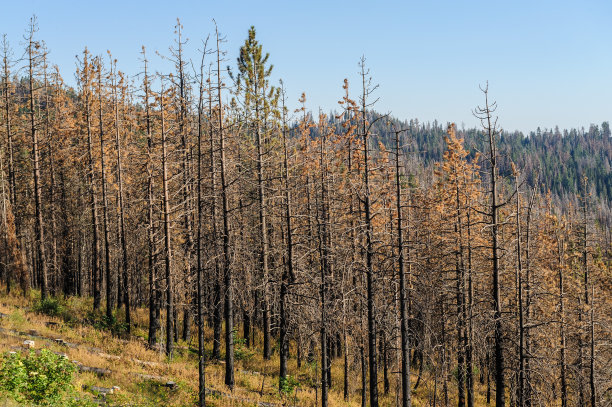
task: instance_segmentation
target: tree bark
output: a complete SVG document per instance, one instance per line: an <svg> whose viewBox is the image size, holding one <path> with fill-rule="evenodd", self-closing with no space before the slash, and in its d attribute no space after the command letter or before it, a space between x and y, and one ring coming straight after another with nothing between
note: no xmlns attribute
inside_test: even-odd
<svg viewBox="0 0 612 407"><path fill-rule="evenodd" d="M166 292L166 354L171 358L173 354L174 340L173 328L174 304L171 266L172 259L171 246L170 207L169 196L167 163L168 159L167 148L167 143L165 129L164 81L162 76L161 81L160 103L161 123L162 163L163 212L164 236L164 245Z"/></svg>
<svg viewBox="0 0 612 407"><path fill-rule="evenodd" d="M105 148L104 135L103 112L103 94L102 71L102 59L98 57L96 66L98 79L98 94L99 110L98 112L99 126L100 155L101 169L102 203L103 215L104 253L105 259L106 287L106 317L109 323L113 317L112 312L113 307L112 292L112 285L110 263L109 221L108 216L108 204L106 184Z"/></svg>
<svg viewBox="0 0 612 407"><path fill-rule="evenodd" d="M363 196L366 246L366 269L367 291L367 307L368 341L369 379L370 401L370 407L378 407L378 383L377 360L376 337L376 324L374 310L375 295L373 265L374 250L373 245L373 235L370 191L369 146L366 110L366 99L368 95L366 80L365 62L363 58L361 62L362 92L362 135L364 147L364 168L363 172L364 192Z"/></svg>
<svg viewBox="0 0 612 407"><path fill-rule="evenodd" d="M226 356L225 357L225 383L232 391L235 385L234 370L234 345L233 306L233 291L230 252L228 185L227 181L225 151L225 143L223 121L222 85L220 63L221 59L219 34L216 27L217 79L218 117L219 147L219 157L221 185L223 228L223 271L225 287L224 304Z"/></svg>
<svg viewBox="0 0 612 407"><path fill-rule="evenodd" d="M144 66L144 77L143 84L145 93L144 98L146 134L147 138L147 217L148 226L147 229L148 253L149 296L149 329L148 342L151 347L157 344L157 333L160 328L160 323L157 310L161 306L157 300L159 289L159 285L156 272L157 264L157 258L154 231L154 197L153 154L153 138L151 128L151 116L149 100L150 93L148 73L148 62L146 58L145 48L143 46L142 50Z"/></svg>
<svg viewBox="0 0 612 407"><path fill-rule="evenodd" d="M124 191L123 181L122 158L120 134L119 108L117 74L115 60L114 65L114 70L111 64L113 83L112 85L113 95L115 130L115 140L117 156L117 172L119 216L120 240L122 259L123 297L123 301L125 308L125 320L128 336L131 332L131 316L130 311L131 305L130 292L131 286L129 276L127 247L125 225L125 214Z"/></svg>
<svg viewBox="0 0 612 407"><path fill-rule="evenodd" d="M519 340L518 348L519 358L518 397L518 406L523 407L525 404L525 362L526 358L525 351L525 327L524 320L523 297L523 280L522 276L523 272L522 243L520 215L521 212L518 172L515 178L516 210L516 244L517 258L516 275L517 297L517 305Z"/></svg>
<svg viewBox="0 0 612 407"><path fill-rule="evenodd" d="M191 182L189 174L189 149L186 131L187 110L186 91L186 84L182 51L183 42L182 37L182 26L178 20L176 26L178 38L177 43L176 57L177 73L179 97L178 123L181 140L182 156L182 173L183 185L182 189L183 223L185 234L184 252L185 260L184 279L186 292L185 293L185 301L182 338L184 341L188 341L190 335L191 319L191 302L194 296L194 291L190 283L191 279L191 269L193 253L193 234L189 203L191 192Z"/></svg>
<svg viewBox="0 0 612 407"><path fill-rule="evenodd" d="M287 376L287 362L289 349L288 338L288 320L286 306L289 282L294 280L293 241L292 213L291 208L291 195L289 181L289 170L287 138L287 124L284 88L282 90L282 116L283 170L285 209L286 245L286 266L281 277L280 300L280 316L279 361L280 365L279 370L279 386L282 388Z"/></svg>
<svg viewBox="0 0 612 407"><path fill-rule="evenodd" d="M320 294L319 292L321 307L320 335L321 355L321 402L322 407L327 407L328 403L328 389L329 385L328 380L328 345L326 323L327 325L326 306L326 302L328 258L325 236L327 232L326 221L326 184L325 180L326 172L326 168L324 162L324 146L326 139L325 129L323 129L323 134L320 135L320 180L321 196L317 211L318 231L318 242L320 281Z"/></svg>
<svg viewBox="0 0 612 407"><path fill-rule="evenodd" d="M8 170L9 192L9 198L11 206L14 208L17 200L16 193L16 184L14 164L14 155L11 106L11 98L9 80L10 82L10 72L9 68L10 64L9 57L9 46L5 35L3 38L3 60L4 82L4 98L5 124L7 137L8 157Z"/></svg>
<svg viewBox="0 0 612 407"><path fill-rule="evenodd" d="M482 121L486 134L489 151L488 160L490 163L490 185L491 183L489 214L491 220L489 224L491 231L491 242L492 270L493 283L492 288L494 328L494 352L496 395L496 407L505 407L505 386L503 340L501 288L499 256L499 209L501 205L497 202L499 201L497 179L498 174L497 161L497 152L495 138L499 132L492 117L495 106L488 103L488 87L482 90L485 96L485 107L482 109L478 108L476 112L477 117Z"/></svg>
<svg viewBox="0 0 612 407"><path fill-rule="evenodd" d="M93 152L93 143L91 117L91 78L92 68L90 64L89 55L87 48L83 52L82 87L82 91L85 101L85 113L87 137L88 149L88 166L89 200L92 224L92 244L91 248L92 260L92 274L93 306L94 310L99 309L101 301L101 277L99 253L98 218L97 205L97 195L95 189L95 168Z"/></svg>
<svg viewBox="0 0 612 407"><path fill-rule="evenodd" d="M407 305L409 294L406 289L404 252L403 229L403 215L401 199L402 191L400 176L400 149L399 136L400 132L396 130L395 135L396 163L395 170L397 225L397 245L398 255L397 259L399 279L399 295L401 347L400 349L401 357L401 368L402 406L407 407L411 406L410 372L410 348L408 328L408 318Z"/></svg>
<svg viewBox="0 0 612 407"><path fill-rule="evenodd" d="M558 277L559 289L559 304L560 326L560 362L561 396L561 407L568 407L567 381L566 364L566 341L564 300L565 296L564 287L564 244L559 232L557 239L558 241L558 255L559 273Z"/></svg>
<svg viewBox="0 0 612 407"><path fill-rule="evenodd" d="M28 42L28 65L29 79L28 83L29 89L29 104L30 130L32 141L33 171L34 189L36 244L36 250L38 266L37 268L40 276L41 299L46 299L48 294L47 269L47 263L44 236L44 227L42 209L42 194L38 136L35 116L34 87L34 82L35 60L36 56L34 48L39 48L38 42L34 41L34 34L36 31L36 22L32 18Z"/></svg>
<svg viewBox="0 0 612 407"><path fill-rule="evenodd" d="M203 69L208 39L202 51L202 59L200 67L200 84L198 105L197 162L197 221L196 226L197 234L196 247L197 309L198 349L198 378L199 382L198 401L198 407L205 407L205 367L204 344L204 324L202 268L202 253L201 249L202 233L202 146L203 120L203 109L204 75ZM214 173L213 146L211 142L211 172L214 182ZM216 217L213 215L213 221L216 230ZM215 247L216 247L216 234L213 235ZM213 182L213 201L215 191ZM215 266L217 263L215 250ZM212 130L209 138L212 140ZM212 123L212 115L209 119ZM212 204L216 207L215 203Z"/></svg>

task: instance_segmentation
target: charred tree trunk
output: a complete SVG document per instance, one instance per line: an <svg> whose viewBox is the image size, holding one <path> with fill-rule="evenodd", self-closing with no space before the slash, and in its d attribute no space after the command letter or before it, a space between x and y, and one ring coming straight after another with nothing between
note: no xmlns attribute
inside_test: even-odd
<svg viewBox="0 0 612 407"><path fill-rule="evenodd" d="M185 293L185 301L182 338L184 341L188 341L190 335L191 319L191 302L194 296L194 291L190 283L191 279L191 270L193 253L193 234L189 203L191 192L191 182L189 172L189 149L186 130L187 113L186 86L182 48L184 43L182 39L182 26L178 20L176 27L178 36L176 54L176 61L179 97L178 121L179 133L181 138L182 158L182 176L183 184L182 188L183 226L185 234L185 242L183 247L185 259L184 279L186 292Z"/></svg>
<svg viewBox="0 0 612 407"><path fill-rule="evenodd" d="M105 269L106 277L106 316L109 322L113 317L112 312L113 307L112 292L112 284L110 262L109 222L108 215L108 203L106 183L105 148L103 114L103 93L102 70L102 62L99 56L97 62L98 90L98 95L99 109L98 113L99 127L100 154L101 170L102 203L103 215Z"/></svg>
<svg viewBox="0 0 612 407"><path fill-rule="evenodd" d="M519 353L518 392L518 405L521 407L525 406L525 362L526 358L525 351L525 331L523 301L523 268L522 245L520 214L521 213L520 196L518 180L518 172L515 179L516 209L516 244L517 258L516 275L517 297L517 309L519 337L518 349Z"/></svg>
<svg viewBox="0 0 612 407"><path fill-rule="evenodd" d="M366 407L367 403L367 367L366 363L365 350L363 344L360 348L360 352L361 372L361 382L362 386L361 391L361 406Z"/></svg>
<svg viewBox="0 0 612 407"><path fill-rule="evenodd" d="M56 233L57 227L55 208L55 174L54 163L53 142L50 129L50 117L51 103L47 72L47 65L46 54L43 54L43 89L45 109L44 116L44 133L48 147L49 169L49 215L51 226L50 234L51 240L51 250L50 269L48 269L48 282L50 291L52 296L57 296L59 274L57 258L57 237Z"/></svg>
<svg viewBox="0 0 612 407"><path fill-rule="evenodd" d="M259 236L261 241L260 264L262 280L262 302L264 343L263 352L263 356L266 360L270 359L271 353L270 324L270 317L268 296L269 260L269 247L267 217L267 202L264 181L264 154L263 137L260 125L260 109L257 95L255 108L255 137L257 152L257 179L259 214ZM257 86L254 91L257 94Z"/></svg>
<svg viewBox="0 0 612 407"><path fill-rule="evenodd" d="M13 142L11 96L10 79L10 72L9 68L10 64L9 58L10 50L5 34L3 37L3 42L2 46L3 50L3 62L4 84L4 102L5 124L7 140L8 156L8 171L9 197L10 203L13 208L16 206L17 197L16 196L16 184L14 162L14 151Z"/></svg>
<svg viewBox="0 0 612 407"><path fill-rule="evenodd" d="M37 267L40 277L41 298L45 300L48 294L47 269L47 262L45 249L43 216L42 211L42 193L39 150L39 143L35 115L34 74L37 55L35 49L39 47L39 43L34 40L34 33L37 31L35 19L32 19L28 41L28 65L29 79L28 83L29 89L28 97L29 101L30 130L32 141L33 172L34 186L35 220Z"/></svg>
<svg viewBox="0 0 612 407"><path fill-rule="evenodd" d="M208 105L209 125L209 139L210 179L212 195L211 204L211 213L213 248L213 253L215 257L214 266L212 302L213 314L213 340L212 359L220 359L221 338L222 330L223 308L221 281L219 255L219 245L218 241L219 237L218 229L217 184L215 157L214 125L213 120L214 116L212 102L212 95L209 91ZM210 82L210 72L209 70L209 84ZM247 341L250 336L246 335Z"/></svg>
<svg viewBox="0 0 612 407"><path fill-rule="evenodd" d="M526 220L525 243L525 267L526 271L525 282L525 288L524 323L527 325L531 318L531 252L530 248L531 242L531 233L530 233L532 209L536 198L536 187L533 187L527 209ZM531 353L530 330L525 328L524 335L524 352L526 356L524 367L525 372L524 383L524 399L525 407L532 407L532 396L531 373L530 367L531 365L529 356Z"/></svg>
<svg viewBox="0 0 612 407"><path fill-rule="evenodd" d="M485 107L476 109L475 114L482 122L486 134L489 152L488 159L490 166L489 174L490 178L490 202L489 209L491 236L492 276L493 283L492 288L494 328L494 352L496 395L496 407L505 407L505 386L503 340L501 288L500 274L499 233L499 208L504 205L499 203L497 179L498 175L496 138L499 133L496 120L492 116L497 104L489 104L488 95L488 85L483 91L485 98Z"/></svg>
<svg viewBox="0 0 612 407"><path fill-rule="evenodd" d="M326 323L327 325L326 306L326 299L327 283L328 255L325 236L327 232L326 221L326 191L324 155L324 145L326 138L325 133L320 136L320 179L321 195L319 204L317 209L318 233L318 244L320 277L320 293L319 293L321 305L320 337L321 353L321 402L322 407L327 407L328 403L328 375L327 371L328 367L328 345Z"/></svg>
<svg viewBox="0 0 612 407"><path fill-rule="evenodd" d="M230 257L229 213L228 186L226 170L225 145L223 122L222 85L220 63L221 59L220 50L220 41L218 31L216 28L217 78L218 118L219 146L219 156L221 187L223 232L223 272L225 287L224 304L226 356L225 357L225 383L232 391L235 385L234 370L234 342L233 337L234 333L233 318L233 290Z"/></svg>
<svg viewBox="0 0 612 407"><path fill-rule="evenodd" d="M117 156L117 172L119 216L120 240L122 259L123 297L123 301L125 308L125 320L128 336L131 332L131 318L130 309L131 305L130 292L131 287L129 278L128 259L125 224L125 213L124 192L123 181L122 158L120 135L119 107L116 62L114 62L114 70L112 71L113 83L112 87L113 91L114 116L115 126L115 140Z"/></svg>
<svg viewBox="0 0 612 407"><path fill-rule="evenodd" d="M367 125L366 109L367 105L366 100L369 94L365 68L365 60L361 59L361 66L362 88L362 119L362 134L364 149L364 166L363 174L364 192L363 197L366 247L366 269L367 291L367 308L368 342L369 378L370 402L370 407L378 407L378 376L377 365L376 330L375 312L374 308L375 296L373 262L374 252L370 189L369 146L369 129Z"/></svg>
<svg viewBox="0 0 612 407"><path fill-rule="evenodd" d="M88 51L85 49L83 56L82 92L84 95L86 127L88 148L88 166L89 202L91 214L92 228L92 244L91 248L92 262L92 274L93 306L94 310L99 309L101 301L101 283L102 277L100 269L98 225L97 196L95 189L95 168L93 152L93 142L91 118L91 80L92 68L90 64Z"/></svg>
<svg viewBox="0 0 612 407"><path fill-rule="evenodd" d="M7 284L7 294L10 293L11 278L16 277L22 291L25 296L30 287L29 276L24 264L22 254L19 248L15 224L15 220L10 201L10 195L7 200L7 194L5 190L3 152L4 151L0 151L0 183L2 191L2 222L4 226L4 248L5 260L3 264L4 268L6 284Z"/></svg>
<svg viewBox="0 0 612 407"><path fill-rule="evenodd" d="M596 407L596 398L595 373L595 332L594 309L594 304L595 300L594 295L594 286L595 285L591 284L592 293L591 297L590 312L590 353L589 374L590 396L590 403L591 407Z"/></svg>
<svg viewBox="0 0 612 407"><path fill-rule="evenodd" d="M466 351L466 363L467 373L466 377L467 399L467 407L474 407L474 375L473 368L474 364L473 359L473 297L474 295L472 273L472 244L470 207L468 202L467 215L467 244L468 258L467 281L468 286L467 289L468 294L467 299L467 326Z"/></svg>
<svg viewBox="0 0 612 407"><path fill-rule="evenodd" d="M564 244L561 236L557 236L558 243L559 281L559 304L560 326L560 367L561 391L561 407L568 407L567 379L566 362L566 336L564 300L565 296L564 287Z"/></svg>
<svg viewBox="0 0 612 407"><path fill-rule="evenodd" d="M199 381L198 402L198 407L205 407L205 366L204 343L204 324L202 266L202 253L201 249L202 233L202 148L203 118L204 69L204 60L207 50L207 40L202 51L202 59L200 67L200 81L198 107L197 160L197 218L196 227L197 232L196 251L197 305L198 350L198 377ZM214 200L214 171L213 146L211 142L211 172L213 179L213 200ZM216 216L213 216L213 221L215 232L216 232ZM215 248L216 246L216 233L213 234ZM212 140L212 130L209 138ZM209 119L212 123L212 115ZM215 266L218 261L215 259ZM216 207L215 202L212 207ZM215 249L215 258L217 253Z"/></svg>
<svg viewBox="0 0 612 407"><path fill-rule="evenodd" d="M151 117L149 99L150 94L149 81L147 67L147 61L144 46L142 50L143 55L144 69L144 80L143 84L145 93L144 103L147 144L147 216L148 226L147 230L148 250L149 299L149 331L148 342L151 347L157 344L157 334L160 328L159 314L158 310L160 306L158 299L159 286L157 274L157 257L155 244L154 225L154 197L153 154L153 138L151 128Z"/></svg>
<svg viewBox="0 0 612 407"><path fill-rule="evenodd" d="M171 243L170 210L167 161L168 161L167 144L165 129L165 123L164 86L164 82L162 76L160 99L161 127L162 161L163 212L164 236L165 277L166 283L166 354L171 358L173 354L174 342L173 320L174 312L174 304L171 265L172 258L171 247Z"/></svg>
<svg viewBox="0 0 612 407"><path fill-rule="evenodd" d="M279 315L280 320L279 357L280 361L279 374L279 386L282 388L287 376L287 362L289 350L288 336L288 320L286 306L289 282L295 281L294 271L293 248L293 234L291 204L291 197L289 179L289 165L287 139L287 124L284 88L282 90L282 118L283 168L284 193L285 205L286 248L286 264L281 279Z"/></svg>
<svg viewBox="0 0 612 407"><path fill-rule="evenodd" d="M403 215L401 199L402 191L402 187L400 177L400 144L399 139L400 131L395 131L395 138L396 159L395 174L397 223L397 245L398 255L397 259L399 279L399 297L401 346L400 348L401 358L401 370L402 406L407 407L411 406L410 371L410 348L408 328L408 320L409 316L407 311L408 293L406 289L404 252L403 229Z"/></svg>

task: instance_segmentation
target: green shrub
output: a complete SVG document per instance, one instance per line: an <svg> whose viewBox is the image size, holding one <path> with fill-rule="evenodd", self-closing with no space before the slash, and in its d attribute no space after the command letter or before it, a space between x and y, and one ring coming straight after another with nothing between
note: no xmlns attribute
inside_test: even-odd
<svg viewBox="0 0 612 407"><path fill-rule="evenodd" d="M0 369L0 384L2 392L12 396L18 401L24 400L23 393L26 391L28 378L29 377L22 356L15 353L13 354L5 354L2 362L2 366Z"/></svg>
<svg viewBox="0 0 612 407"><path fill-rule="evenodd" d="M55 298L46 298L35 303L34 308L35 312L43 314L54 317L61 317L64 313L64 309L63 305L59 299Z"/></svg>
<svg viewBox="0 0 612 407"><path fill-rule="evenodd" d="M300 384L298 380L292 376L289 375L285 378L279 378L280 382L280 390L282 394L288 395L292 394L296 387L299 387Z"/></svg>
<svg viewBox="0 0 612 407"><path fill-rule="evenodd" d="M87 319L92 325L95 329L100 330L107 330L112 332L113 334L118 335L127 334L127 324L119 320L116 315L112 315L110 318L105 314L101 314L97 312L90 311L87 315Z"/></svg>
<svg viewBox="0 0 612 407"><path fill-rule="evenodd" d="M39 300L34 303L33 310L37 313L59 318L68 323L74 322L75 316L73 312L68 305L64 299L58 298L49 297L44 300Z"/></svg>
<svg viewBox="0 0 612 407"><path fill-rule="evenodd" d="M43 348L38 355L32 350L25 357L17 353L5 354L2 359L2 365L0 369L0 391L21 404L29 404L41 406L56 406L89 405L88 400L76 400L74 388L71 384L72 377L76 369L75 365L66 358L55 354Z"/></svg>
<svg viewBox="0 0 612 407"><path fill-rule="evenodd" d="M248 360L254 356L254 352L249 349L245 347L246 340L237 336L235 329L232 333L233 337L234 347L234 356L235 360Z"/></svg>

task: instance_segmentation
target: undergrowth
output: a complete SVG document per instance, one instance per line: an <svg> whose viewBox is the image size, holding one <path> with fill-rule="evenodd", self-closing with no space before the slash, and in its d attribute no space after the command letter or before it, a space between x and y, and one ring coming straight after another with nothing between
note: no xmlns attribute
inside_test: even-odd
<svg viewBox="0 0 612 407"><path fill-rule="evenodd" d="M50 351L43 349L38 353L32 350L24 356L18 353L5 353L2 357L2 365L0 369L0 393L4 397L13 400L21 405L66 407L71 406L95 406L92 401L79 398L71 382L77 367L65 357L57 355Z"/></svg>

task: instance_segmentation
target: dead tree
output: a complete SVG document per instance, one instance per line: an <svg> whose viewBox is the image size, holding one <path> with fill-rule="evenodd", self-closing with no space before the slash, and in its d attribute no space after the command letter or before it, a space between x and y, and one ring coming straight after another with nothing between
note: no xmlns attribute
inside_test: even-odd
<svg viewBox="0 0 612 407"><path fill-rule="evenodd" d="M32 149L34 192L35 218L37 270L40 276L41 299L45 300L48 294L47 269L48 268L45 248L44 233L44 226L42 210L42 192L38 130L38 125L36 122L36 115L35 102L36 96L35 79L34 77L41 60L45 53L44 48L41 51L41 44L33 38L38 30L37 26L36 17L32 17L30 21L30 26L26 37L27 45L27 53L29 80L28 83L28 96L30 124L30 134L32 141Z"/></svg>
<svg viewBox="0 0 612 407"><path fill-rule="evenodd" d="M80 72L81 96L81 102L84 106L85 124L87 135L87 151L88 169L87 173L88 181L89 203L91 215L92 239L91 249L92 277L93 305L94 310L99 309L101 301L101 283L102 277L100 269L99 246L98 205L95 184L95 164L93 150L92 121L91 105L92 103L92 82L93 69L87 48L83 51L82 67Z"/></svg>
<svg viewBox="0 0 612 407"><path fill-rule="evenodd" d="M188 85L185 70L185 62L183 59L183 47L187 41L182 38L182 25L177 18L176 31L177 36L176 43L176 48L171 48L172 55L177 72L176 75L179 101L178 116L178 129L180 137L182 153L182 177L183 185L181 189L182 193L183 223L185 238L183 248L185 260L185 267L183 275L186 291L186 304L183 310L184 314L182 339L187 342L190 336L191 316L190 304L195 294L190 284L192 259L193 255L193 231L190 212L191 187L191 183L189 171L189 144L187 138L187 132L188 128L187 121L188 117L187 90Z"/></svg>
<svg viewBox="0 0 612 407"><path fill-rule="evenodd" d="M371 199L370 184L369 141L369 135L370 129L373 123L368 123L367 116L367 108L373 105L367 101L377 87L378 86L371 87L371 78L368 77L370 71L365 69L365 57L362 57L359 63L361 80L362 80L361 111L361 137L363 138L364 160L363 171L363 190L361 198L364 210L365 233L366 281L367 321L368 343L368 354L370 405L372 407L378 407L378 375L377 368L376 325L374 303L375 305L375 288L373 264L374 252Z"/></svg>
<svg viewBox="0 0 612 407"><path fill-rule="evenodd" d="M125 226L125 209L122 162L122 155L120 135L119 103L118 88L120 85L117 80L117 75L116 60L111 60L112 95L113 99L115 130L115 145L117 156L117 170L119 225L120 231L119 238L121 247L122 259L121 267L122 265L123 293L123 301L125 308L125 319L128 335L131 331L131 319L130 308L131 304L130 297L130 287L128 263L128 257Z"/></svg>
<svg viewBox="0 0 612 407"><path fill-rule="evenodd" d="M499 209L507 203L500 203L497 182L498 172L496 139L502 131L497 125L497 118L492 117L497 107L496 102L490 104L488 98L488 82L486 87L481 89L485 97L485 104L483 108L479 107L475 108L474 115L481 121L487 140L489 153L487 158L490 166L490 183L488 215L490 219L489 225L491 232L492 275L493 279L492 291L494 320L494 352L496 395L496 407L505 407L505 385L502 318L502 305L500 291L501 283L500 278L499 227Z"/></svg>
<svg viewBox="0 0 612 407"><path fill-rule="evenodd" d="M106 316L109 322L113 316L112 311L113 307L112 294L112 289L110 261L109 225L106 177L105 152L104 125L103 112L104 108L103 97L102 61L99 56L96 60L96 71L98 80L97 84L98 100L98 118L100 149L101 177L103 219L104 251L106 282Z"/></svg>
<svg viewBox="0 0 612 407"><path fill-rule="evenodd" d="M322 407L327 407L328 403L328 389L330 386L328 374L328 365L329 361L328 352L327 326L327 311L326 296L328 288L327 285L329 265L329 248L327 242L328 231L327 184L327 165L324 159L325 147L328 129L324 126L321 126L322 133L319 138L320 144L319 157L320 185L320 200L317 206L318 244L320 281L319 292L320 302L320 335L321 357L321 402ZM320 122L322 123L327 119L322 115L320 115Z"/></svg>
<svg viewBox="0 0 612 407"><path fill-rule="evenodd" d="M60 271L58 265L58 252L56 206L56 196L55 161L56 155L54 149L56 142L52 135L50 119L51 101L49 84L47 71L48 67L47 62L47 56L45 52L42 59L43 71L43 90L45 107L44 122L44 132L48 148L49 190L49 214L51 226L50 234L52 242L51 247L51 270L49 274L51 280L50 284L51 292L53 296L57 295L57 291ZM55 91L57 96L62 91L56 82ZM55 114L59 117L58 111L59 107L54 102Z"/></svg>
<svg viewBox="0 0 612 407"><path fill-rule="evenodd" d="M203 118L204 70L204 61L207 51L208 37L202 51L202 58L200 67L198 109L197 146L197 180L196 184L197 192L197 206L196 210L197 214L196 231L197 236L196 245L196 262L197 296L196 301L197 307L198 343L198 377L199 381L198 402L199 407L205 407L205 370L204 347L204 328L203 305L202 256L201 244L202 238L202 207L203 203L202 198L202 146ZM215 264L217 254L215 250ZM215 216L212 223L216 222ZM212 121L212 117L209 117L209 121Z"/></svg>
<svg viewBox="0 0 612 407"><path fill-rule="evenodd" d="M161 129L162 159L162 177L163 199L164 250L165 266L166 294L166 354L171 358L173 354L174 342L173 326L174 306L172 276L171 270L172 264L171 239L170 210L170 203L168 181L169 183L168 168L168 157L166 133L165 128L164 77L161 75L160 109Z"/></svg>
<svg viewBox="0 0 612 407"><path fill-rule="evenodd" d="M565 299L564 282L565 254L564 249L565 249L563 237L561 233L560 226L558 226L556 231L557 235L557 240L558 264L559 270L558 274L559 302L558 306L560 323L559 326L560 352L560 359L559 363L560 367L561 391L561 407L567 407L568 403L567 382L566 344L566 335L564 299Z"/></svg>
<svg viewBox="0 0 612 407"><path fill-rule="evenodd" d="M157 333L160 328L159 311L160 307L159 294L159 285L156 271L157 267L157 254L154 233L154 187L153 164L153 141L150 105L149 101L150 95L150 85L148 73L148 61L146 57L145 47L143 45L142 50L144 69L143 87L144 91L145 127L147 143L147 162L146 166L147 176L147 220L148 264L149 286L149 329L148 342L150 346L157 345Z"/></svg>
<svg viewBox="0 0 612 407"><path fill-rule="evenodd" d="M219 259L219 241L218 218L217 181L215 155L215 136L212 87L210 67L209 66L208 78L211 87L208 98L209 150L209 162L210 187L212 192L211 205L212 239L214 257L213 293L212 297L213 305L213 341L212 358L218 360L220 357L223 311L223 296L222 292L220 271L221 267ZM245 330L249 326L245 321ZM247 339L247 347L249 335L244 335Z"/></svg>
<svg viewBox="0 0 612 407"><path fill-rule="evenodd" d="M283 179L285 219L286 247L286 264L281 278L279 314L280 323L279 354L279 387L282 388L286 381L287 373L287 362L289 349L287 336L288 332L288 319L286 305L289 284L295 280L294 266L292 212L291 207L292 203L289 176L289 167L287 131L288 130L287 117L287 110L285 106L285 91L281 80L282 124L283 166Z"/></svg>
<svg viewBox="0 0 612 407"><path fill-rule="evenodd" d="M402 189L400 170L400 134L406 130L395 130L395 145L396 155L395 172L397 231L397 262L399 278L399 296L401 347L400 346L401 360L401 368L402 406L407 407L411 406L410 371L410 348L408 326L408 316L407 304L409 301L409 294L406 288L403 230Z"/></svg>
<svg viewBox="0 0 612 407"><path fill-rule="evenodd" d="M219 160L220 168L221 187L223 232L223 273L225 286L224 305L226 357L225 358L225 383L229 388L233 390L235 384L234 373L234 342L233 337L234 333L233 320L233 292L230 250L229 211L228 189L225 148L225 141L223 121L222 85L220 62L221 62L220 39L218 29L215 22L216 46L217 84L218 112Z"/></svg>
<svg viewBox="0 0 612 407"><path fill-rule="evenodd" d="M15 207L16 203L16 185L14 163L14 153L12 123L12 104L10 79L11 57L11 51L6 35L4 33L2 43L3 77L4 103L5 123L8 153L8 172L9 194L10 204Z"/></svg>
<svg viewBox="0 0 612 407"><path fill-rule="evenodd" d="M518 398L518 406L523 407L525 404L525 362L526 358L525 351L525 329L523 299L523 266L522 247L521 224L521 197L519 189L519 172L515 169L515 184L516 206L516 243L517 261L516 268L517 306L518 325L519 337L518 349L519 357Z"/></svg>

